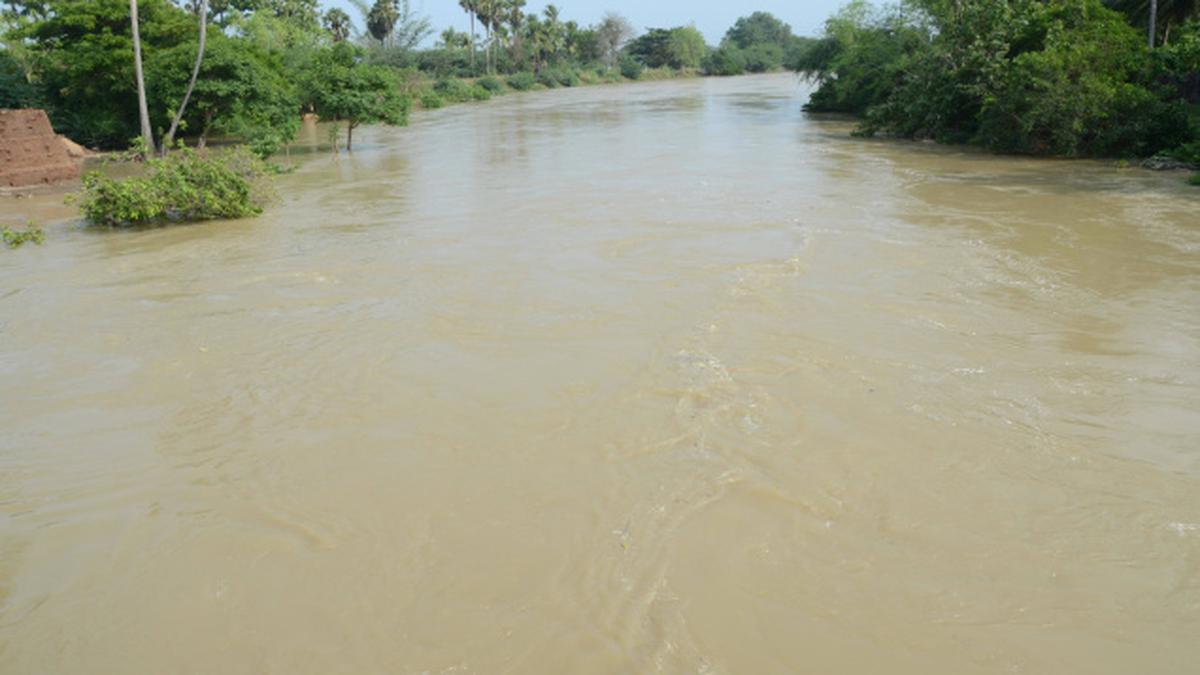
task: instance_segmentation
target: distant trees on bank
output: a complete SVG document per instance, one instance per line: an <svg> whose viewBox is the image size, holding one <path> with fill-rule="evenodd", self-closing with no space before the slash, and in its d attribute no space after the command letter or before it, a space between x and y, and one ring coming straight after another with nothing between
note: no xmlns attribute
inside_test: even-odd
<svg viewBox="0 0 1200 675"><path fill-rule="evenodd" d="M443 30L431 48L418 48L434 35L429 20L413 11L409 0L352 0L353 12L321 7L316 0L6 0L0 7L0 106L46 108L57 131L91 147L118 149L143 136L149 147L178 134L201 146L215 137L241 139L264 157L294 137L302 115L311 112L346 125L346 146L352 145L354 127L371 122L403 123L414 100L432 108L445 102L486 99L504 86L521 89L640 78L647 69L725 75L779 69L808 43L775 17L759 12L739 20L716 49L691 25L648 29L639 34L628 20L612 12L590 27L565 18L555 4L538 13L525 11L525 0L459 0L459 6L469 15L471 31ZM137 83L144 83L147 126L142 129ZM133 26L137 25L141 72L134 54ZM455 79L479 80L468 84L451 82ZM135 25L130 10L138 9Z"/></svg>

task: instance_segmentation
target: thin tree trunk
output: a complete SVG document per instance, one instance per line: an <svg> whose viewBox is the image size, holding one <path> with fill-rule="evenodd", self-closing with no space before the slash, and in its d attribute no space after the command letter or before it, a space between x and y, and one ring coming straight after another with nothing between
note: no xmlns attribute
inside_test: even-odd
<svg viewBox="0 0 1200 675"><path fill-rule="evenodd" d="M168 153L173 144L175 135L194 89L199 74L206 45L206 31L208 7L208 0L201 0L199 24L199 41L197 54L189 84L184 97L168 131L163 139L161 151L164 156Z"/></svg>
<svg viewBox="0 0 1200 675"><path fill-rule="evenodd" d="M348 152L352 151L352 141L354 125L353 123L348 123L347 146L347 150Z"/></svg>
<svg viewBox="0 0 1200 675"><path fill-rule="evenodd" d="M1149 48L1154 49L1156 45L1156 27L1158 8L1158 0L1150 0L1149 31L1148 30L1149 36Z"/></svg>
<svg viewBox="0 0 1200 675"><path fill-rule="evenodd" d="M134 51L135 70L138 98L141 132L143 141L149 153L153 154L155 146L149 118L145 87L142 59L137 0L130 0L132 35Z"/></svg>
<svg viewBox="0 0 1200 675"><path fill-rule="evenodd" d="M469 12L471 24L471 42L470 46L471 54L471 58L470 62L473 70L474 69L476 58L476 40L475 17L474 12Z"/></svg>
<svg viewBox="0 0 1200 675"><path fill-rule="evenodd" d="M213 117L213 112L210 110L205 112L204 119L204 125L197 143L197 147L200 149L206 148L208 136L211 128Z"/></svg>

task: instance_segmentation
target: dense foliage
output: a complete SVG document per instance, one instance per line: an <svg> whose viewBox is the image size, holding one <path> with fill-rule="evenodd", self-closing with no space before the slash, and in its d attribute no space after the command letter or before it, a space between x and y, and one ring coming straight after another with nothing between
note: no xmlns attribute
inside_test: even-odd
<svg viewBox="0 0 1200 675"><path fill-rule="evenodd" d="M1185 142L1196 133L1189 126L1186 96L1200 68L1187 29L1176 30L1180 46L1152 49L1126 16L1108 8L1099 0L1008 0L1004 2L964 3L941 0L914 0L880 11L861 1L852 3L828 21L824 37L792 64L819 84L808 105L809 110L860 114L863 132L978 144L997 151L1068 156L1147 156Z"/></svg>
<svg viewBox="0 0 1200 675"><path fill-rule="evenodd" d="M302 87L305 101L312 110L323 119L347 123L347 149L352 148L353 130L361 124L382 123L393 125L406 124L410 101L402 92L396 75L388 68L364 63L358 50L343 41L321 51L311 60L302 75Z"/></svg>
<svg viewBox="0 0 1200 675"><path fill-rule="evenodd" d="M710 53L703 64L705 73L713 75L736 75L746 72L760 73L779 69L785 65L796 62L811 46L811 40L793 35L791 27L769 13L756 12L746 17L740 18L726 34L719 48Z"/></svg>
<svg viewBox="0 0 1200 675"><path fill-rule="evenodd" d="M82 190L76 197L86 219L93 224L116 226L133 226L172 221L183 222L248 217L260 214L268 196L263 179L267 169L261 161L245 150L235 150L217 153L200 152L184 148L173 152L166 157L148 160L141 174L125 178L114 178L95 170L84 175Z"/></svg>

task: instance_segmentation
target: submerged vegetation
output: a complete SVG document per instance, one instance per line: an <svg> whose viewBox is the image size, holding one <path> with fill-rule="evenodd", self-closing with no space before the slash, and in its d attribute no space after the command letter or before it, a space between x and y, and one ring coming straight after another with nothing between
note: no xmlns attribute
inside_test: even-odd
<svg viewBox="0 0 1200 675"><path fill-rule="evenodd" d="M27 243L33 243L37 245L43 244L45 240L45 236L44 231L33 223L29 222L23 230L15 230L5 226L0 228L0 238L2 238L4 245L11 249L18 248Z"/></svg>
<svg viewBox="0 0 1200 675"><path fill-rule="evenodd" d="M1008 0L1004 2L948 2L944 0L910 0L881 10L863 1L852 2L827 22L824 36L791 65L819 85L806 108L811 111L853 113L861 118L859 133L974 144L999 152L1074 157L1147 157L1162 152L1180 155L1196 145L1200 132L1187 104L1200 102L1200 7L1195 3L1159 3L1166 13L1151 39L1136 27L1145 19L1144 3L1091 0Z"/></svg>
<svg viewBox="0 0 1200 675"><path fill-rule="evenodd" d="M136 226L169 222L188 222L249 217L260 214L271 194L266 178L270 171L263 161L243 148L201 153L189 148L180 148L163 157L147 159L143 172L136 176L117 179L95 170L84 175L82 191L74 196L85 218L91 223L113 226ZM125 159L144 154L139 149Z"/></svg>

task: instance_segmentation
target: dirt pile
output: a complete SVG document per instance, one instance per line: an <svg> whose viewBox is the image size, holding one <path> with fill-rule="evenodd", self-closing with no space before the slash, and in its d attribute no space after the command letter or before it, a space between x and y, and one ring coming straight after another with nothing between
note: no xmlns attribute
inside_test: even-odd
<svg viewBox="0 0 1200 675"><path fill-rule="evenodd" d="M37 109L9 110L0 110L0 187L23 187L72 180L80 177L82 162L54 132L45 112Z"/></svg>

